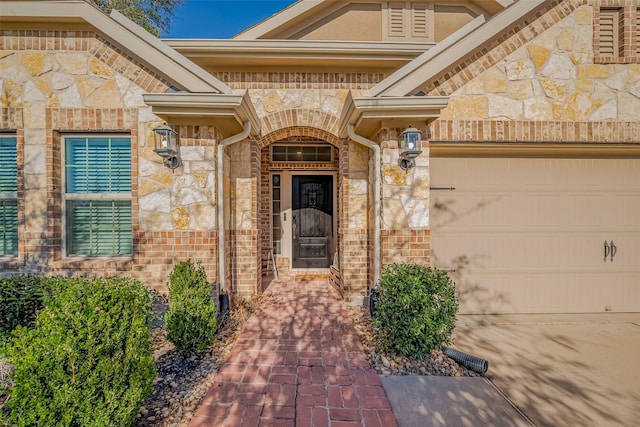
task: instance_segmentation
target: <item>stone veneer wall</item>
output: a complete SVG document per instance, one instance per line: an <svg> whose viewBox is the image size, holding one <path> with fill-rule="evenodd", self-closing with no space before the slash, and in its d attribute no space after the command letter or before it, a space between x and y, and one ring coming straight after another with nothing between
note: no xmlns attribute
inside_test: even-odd
<svg viewBox="0 0 640 427"><path fill-rule="evenodd" d="M16 132L18 142L19 255L15 258L5 257L0 264L1 274L40 273L69 275L116 274L137 278L150 287L164 290L168 274L177 262L190 258L203 263L210 280L215 281L217 274L217 237L215 195L215 147L220 136L215 128L204 126L180 126L183 166L173 171L166 169L153 151L153 128L161 123L143 102L142 93L163 92L172 85L101 36L85 31L26 30L5 28L0 31L0 129ZM62 250L63 232L61 175L62 139L67 132L124 133L132 138L132 194L134 255L126 257L105 257L86 259L66 257Z"/></svg>
<svg viewBox="0 0 640 427"><path fill-rule="evenodd" d="M425 265L430 265L429 199L430 195L429 152L428 141L423 141L423 152L415 161L415 167L409 170L402 170L398 164L399 155L401 150L399 140L402 129L383 129L378 136L382 151L382 206L381 247L382 267L392 263L408 262ZM424 129L423 139L429 136Z"/></svg>
<svg viewBox="0 0 640 427"><path fill-rule="evenodd" d="M569 0L561 2L550 1L528 21L524 29L510 31L478 53L422 87L428 94L450 96L449 104L432 127L433 140L440 141L483 142L613 142L617 143L640 142L640 56L630 55L624 58L602 58L598 56L598 42L596 29L600 6L623 7L627 16L636 16L640 2L620 0ZM627 24L629 30L622 33L627 45L635 36L635 26Z"/></svg>

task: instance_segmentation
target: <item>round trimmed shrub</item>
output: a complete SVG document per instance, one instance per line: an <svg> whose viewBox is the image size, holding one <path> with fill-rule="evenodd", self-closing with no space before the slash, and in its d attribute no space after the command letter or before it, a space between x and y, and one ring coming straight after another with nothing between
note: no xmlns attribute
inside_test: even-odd
<svg viewBox="0 0 640 427"><path fill-rule="evenodd" d="M209 347L215 340L217 324L216 317L216 308L211 297L211 287L207 280L206 273L201 263L194 264L190 259L176 265L169 277L169 299L167 312L165 316L165 322L167 333L167 337L175 346L177 351L183 354L191 354Z"/></svg>
<svg viewBox="0 0 640 427"><path fill-rule="evenodd" d="M146 396L150 394L156 373L151 345L151 336L147 323L151 314L151 302L149 293L139 282L120 278L96 278L92 279L57 279L60 290L54 293L37 316L34 328L29 329L19 326L14 332L7 349L11 362L15 365L14 384L7 404L9 408L9 425L22 426L127 426L132 424Z"/></svg>
<svg viewBox="0 0 640 427"><path fill-rule="evenodd" d="M376 338L381 347L393 353L409 357L421 357L449 341L455 325L458 306L455 293L455 285L445 271L418 265L405 263L407 264L391 264L383 270L376 294L374 325L376 332Z"/></svg>

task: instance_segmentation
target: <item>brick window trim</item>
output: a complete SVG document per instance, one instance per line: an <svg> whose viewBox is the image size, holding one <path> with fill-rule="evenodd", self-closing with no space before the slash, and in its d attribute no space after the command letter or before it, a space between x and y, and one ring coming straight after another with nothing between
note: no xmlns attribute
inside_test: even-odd
<svg viewBox="0 0 640 427"><path fill-rule="evenodd" d="M638 30L638 20L640 20L640 8L636 5L614 6L594 6L594 33L593 37L594 63L599 64L625 64L640 63L640 49L638 46L639 41ZM622 45L617 50L623 55L615 56L603 56L600 52L600 37L601 33L600 28L600 18L602 9L607 10L618 10L620 15L619 26L617 34Z"/></svg>
<svg viewBox="0 0 640 427"><path fill-rule="evenodd" d="M138 152L138 133L137 110L131 109L50 108L46 110L47 130L47 175L48 187L47 202L48 254L57 269L88 268L103 263L119 270L128 270L137 250L136 237L139 231L137 194L138 188L138 162L136 153ZM66 136L79 133L89 135L119 134L130 138L132 157L132 187L131 191L132 211L132 236L134 240L133 254L107 256L82 256L66 254L64 242L65 237L63 223L66 219L63 217L62 170L63 143Z"/></svg>

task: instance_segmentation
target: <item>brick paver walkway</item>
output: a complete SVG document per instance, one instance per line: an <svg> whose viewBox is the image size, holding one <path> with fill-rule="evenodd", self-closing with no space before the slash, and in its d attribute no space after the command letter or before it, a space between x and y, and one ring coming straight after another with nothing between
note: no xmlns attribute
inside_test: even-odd
<svg viewBox="0 0 640 427"><path fill-rule="evenodd" d="M225 363L221 367L214 384L203 400L191 422L190 427L215 426L372 426L389 427L396 426L396 422L377 374L369 365L349 315L348 309L336 291L325 281L314 281L303 283L285 279L270 284L261 312L249 319Z"/></svg>

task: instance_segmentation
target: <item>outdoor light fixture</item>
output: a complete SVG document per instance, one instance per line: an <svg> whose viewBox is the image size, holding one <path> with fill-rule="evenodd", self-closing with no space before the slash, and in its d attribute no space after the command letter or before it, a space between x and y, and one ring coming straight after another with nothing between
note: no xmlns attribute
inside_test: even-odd
<svg viewBox="0 0 640 427"><path fill-rule="evenodd" d="M179 140L177 132L170 127L166 123L153 129L154 135L154 151L163 158L163 162L165 166L171 169L175 169L181 165Z"/></svg>
<svg viewBox="0 0 640 427"><path fill-rule="evenodd" d="M415 158L421 154L421 131L410 126L402 132L403 145L398 164L404 170L409 170L415 166Z"/></svg>

